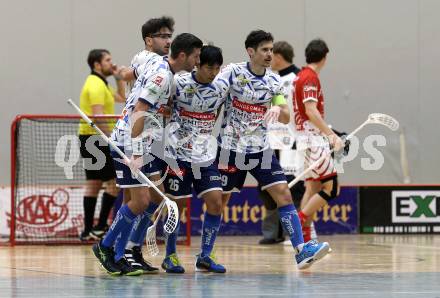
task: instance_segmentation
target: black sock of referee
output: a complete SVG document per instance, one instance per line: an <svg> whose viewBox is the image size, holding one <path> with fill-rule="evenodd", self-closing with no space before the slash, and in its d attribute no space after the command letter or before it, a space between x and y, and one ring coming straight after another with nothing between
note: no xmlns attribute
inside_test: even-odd
<svg viewBox="0 0 440 298"><path fill-rule="evenodd" d="M104 228L107 224L108 217L112 208L117 197L114 196L106 192L104 192L102 196L101 207L99 218L98 227L100 228Z"/></svg>
<svg viewBox="0 0 440 298"><path fill-rule="evenodd" d="M93 226L94 216L97 199L96 197L84 196L83 200L84 216L84 230L85 232L89 232L92 230Z"/></svg>

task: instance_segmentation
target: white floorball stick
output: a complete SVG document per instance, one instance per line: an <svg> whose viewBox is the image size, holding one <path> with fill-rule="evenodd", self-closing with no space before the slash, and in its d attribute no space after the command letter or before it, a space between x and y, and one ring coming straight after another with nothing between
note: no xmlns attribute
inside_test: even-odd
<svg viewBox="0 0 440 298"><path fill-rule="evenodd" d="M391 116L385 114L379 113L373 113L368 116L367 120L363 123L345 138L345 140L349 140L364 127L369 124L379 124L388 127L390 130L395 131L399 128L399 122ZM322 156L312 164L287 185L289 188L293 187L296 183L303 179L305 175L314 169L320 164L335 150L331 148L331 150Z"/></svg>
<svg viewBox="0 0 440 298"><path fill-rule="evenodd" d="M155 213L158 219L162 212L167 210L167 219L164 224L164 230L168 233L172 233L175 229L177 225L179 218L178 219L179 214L177 204L173 201L168 198L158 189L156 185L147 178L140 170L136 170L133 174L138 175L135 177L139 177L143 180L159 194L163 199L161 203L157 209ZM103 133L100 128L96 126L86 114L69 98L68 102L92 128L96 130L103 138L120 156L128 164L130 163L130 159L118 148L116 144ZM148 248L148 244L153 241L147 237L149 236L154 238L154 244L157 250L157 246L155 242L156 234L155 232L157 223L157 218L154 224L148 229L146 238L147 242L147 250ZM154 230L154 235L150 232Z"/></svg>

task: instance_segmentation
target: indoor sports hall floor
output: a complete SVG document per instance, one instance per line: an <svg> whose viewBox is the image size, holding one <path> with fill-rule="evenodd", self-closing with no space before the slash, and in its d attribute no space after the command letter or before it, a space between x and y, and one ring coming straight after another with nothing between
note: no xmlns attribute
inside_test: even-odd
<svg viewBox="0 0 440 298"><path fill-rule="evenodd" d="M171 275L163 273L138 277L111 277L104 272L93 255L89 246L22 246L10 247L0 246L0 297L191 297L349 297L440 297L440 236L360 235L343 235L339 236L321 236L320 240L329 241L333 249L332 253L307 270L299 272L294 266L292 248L281 245L262 246L257 244L258 237L220 237L217 247L217 258L227 266L228 272L223 275L217 274L195 273L193 264L195 255L198 251L199 238L193 238L191 247L179 246L180 255L187 272L182 275ZM160 265L161 256L149 259L156 265ZM164 249L160 247L162 254Z"/></svg>

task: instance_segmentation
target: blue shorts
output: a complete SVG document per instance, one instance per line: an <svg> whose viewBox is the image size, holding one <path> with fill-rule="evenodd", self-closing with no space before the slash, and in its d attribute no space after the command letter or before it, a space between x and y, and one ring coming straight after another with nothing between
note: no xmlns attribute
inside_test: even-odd
<svg viewBox="0 0 440 298"><path fill-rule="evenodd" d="M246 179L247 172L251 173L253 177L257 180L262 190L264 190L273 185L287 182L284 172L274 154L272 150L255 153L239 153L220 148L219 149L217 159L221 176L222 185L224 193L239 192L243 186Z"/></svg>
<svg viewBox="0 0 440 298"><path fill-rule="evenodd" d="M167 171L167 177L164 183L166 194L175 199L191 197L192 193L192 185L198 197L202 197L206 193L215 190L222 191L221 178L217 164L214 160L204 164L194 164L185 161L177 160L177 163L180 169L172 169L170 166Z"/></svg>
<svg viewBox="0 0 440 298"><path fill-rule="evenodd" d="M123 160L115 150L111 150L111 154L113 158L114 165L116 174L116 185L121 188L145 187L149 187L149 185L139 177L139 179L134 177L130 169L123 161ZM164 173L167 167L167 163L159 158L152 156L152 161L142 167L141 170L147 177L157 174L161 174ZM118 148L124 152L123 146Z"/></svg>

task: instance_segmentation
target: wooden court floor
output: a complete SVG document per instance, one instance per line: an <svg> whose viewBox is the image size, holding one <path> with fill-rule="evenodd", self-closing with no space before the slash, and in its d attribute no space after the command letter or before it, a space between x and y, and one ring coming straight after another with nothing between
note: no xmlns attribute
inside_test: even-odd
<svg viewBox="0 0 440 298"><path fill-rule="evenodd" d="M338 236L321 236L319 240L330 242L333 252L306 271L298 271L295 267L292 248L281 244L265 246L256 244L259 237L220 237L216 247L217 257L227 268L228 272L224 275L200 273L194 273L194 255L198 252L199 238L193 238L192 247L178 246L179 254L187 272L182 275L172 275L162 272L155 275L145 275L138 277L111 277L104 272L92 254L90 246L30 246L0 247L0 297L200 297L383 297L440 297L440 236L360 235L340 235ZM160 266L162 258L158 256L150 259L154 265ZM160 247L163 254L164 248Z"/></svg>

